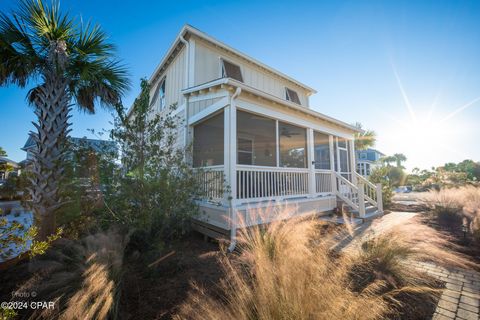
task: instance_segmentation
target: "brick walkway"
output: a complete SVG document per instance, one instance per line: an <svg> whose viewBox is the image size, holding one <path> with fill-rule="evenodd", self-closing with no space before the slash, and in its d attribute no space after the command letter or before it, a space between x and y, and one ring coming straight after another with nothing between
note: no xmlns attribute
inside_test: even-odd
<svg viewBox="0 0 480 320"><path fill-rule="evenodd" d="M433 320L449 320L453 319L470 320L479 320L480 296L480 273L472 270L465 270L457 268L448 270L430 263L420 263L418 268L446 283L446 288L443 292L436 309Z"/></svg>
<svg viewBox="0 0 480 320"><path fill-rule="evenodd" d="M480 304L480 272L472 270L466 270L458 268L451 268L447 269L431 263L419 262L418 268L446 283L446 288L443 292L433 316L433 320L450 320L454 319L463 320L480 320L479 314ZM383 223L390 224L394 221L396 223L400 223L413 217L417 213L397 212L393 212L383 217L360 225L355 227L352 234L339 238L339 242L333 248L337 250L349 250L351 246L358 245L359 241L372 229L381 230Z"/></svg>

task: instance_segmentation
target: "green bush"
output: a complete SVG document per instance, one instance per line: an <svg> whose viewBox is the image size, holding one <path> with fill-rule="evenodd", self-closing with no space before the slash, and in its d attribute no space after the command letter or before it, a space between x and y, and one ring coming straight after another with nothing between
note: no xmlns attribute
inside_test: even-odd
<svg viewBox="0 0 480 320"><path fill-rule="evenodd" d="M192 168L185 162L189 148L179 148L177 143L179 122L174 113L176 106L172 106L161 115L155 113L151 111L149 94L150 88L147 80L142 80L141 85L142 90L140 96L135 100L131 113L127 114L122 106L118 106L113 130L109 133L116 143L121 153L121 166L113 167L110 181L106 186L105 192L106 216L107 222L116 222L137 230L142 230L152 239L171 239L180 237L189 231L191 217L198 214L198 207L195 200L202 196Z"/></svg>

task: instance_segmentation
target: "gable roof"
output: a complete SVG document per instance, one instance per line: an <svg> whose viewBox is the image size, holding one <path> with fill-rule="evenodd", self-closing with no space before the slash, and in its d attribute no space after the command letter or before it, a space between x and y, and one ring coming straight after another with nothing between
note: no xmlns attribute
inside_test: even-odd
<svg viewBox="0 0 480 320"><path fill-rule="evenodd" d="M175 53L179 46L184 46L181 39L190 34L200 38L212 44L230 52L270 72L275 74L280 77L297 85L312 94L316 93L316 90L267 65L239 51L216 39L199 30L188 24L185 24L175 39L173 43L167 52L167 53L156 68L149 80L152 84L161 73L170 60L170 57Z"/></svg>

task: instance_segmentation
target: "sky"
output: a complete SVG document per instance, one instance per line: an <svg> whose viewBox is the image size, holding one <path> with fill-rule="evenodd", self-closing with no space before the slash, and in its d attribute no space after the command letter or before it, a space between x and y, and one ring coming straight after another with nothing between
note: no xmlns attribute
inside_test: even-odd
<svg viewBox="0 0 480 320"><path fill-rule="evenodd" d="M310 106L315 110L349 123L361 122L364 128L375 130L377 137L376 148L388 155L401 152L407 156L406 168L427 168L466 159L480 160L480 1L224 1L61 0L61 7L84 21L98 22L117 46L117 55L129 69L133 85L123 101L126 107L130 105L139 91L139 78L149 77L184 24L188 23L219 40L316 89L318 93L311 97ZM25 159L25 153L20 150L33 127L34 113L24 100L29 88L0 87L0 144L14 161ZM110 129L111 112L100 108L93 116L75 110L72 119L72 135L92 137L87 129ZM16 7L17 0L0 0L0 11L9 12Z"/></svg>

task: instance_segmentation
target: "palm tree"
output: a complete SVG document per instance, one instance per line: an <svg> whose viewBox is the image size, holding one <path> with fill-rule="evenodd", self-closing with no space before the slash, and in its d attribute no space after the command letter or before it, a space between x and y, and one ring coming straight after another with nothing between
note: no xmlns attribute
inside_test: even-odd
<svg viewBox="0 0 480 320"><path fill-rule="evenodd" d="M407 158L404 154L400 153L397 153L393 155L393 158L395 158L396 166L399 168L403 168L402 163L403 161L404 163L407 159Z"/></svg>
<svg viewBox="0 0 480 320"><path fill-rule="evenodd" d="M5 157L7 157L7 154L5 150L1 147L0 148L0 156Z"/></svg>
<svg viewBox="0 0 480 320"><path fill-rule="evenodd" d="M363 131L355 134L355 149L358 150L364 150L374 146L376 141L376 134L373 130L363 130L362 124L358 122L354 124L357 128L362 129Z"/></svg>
<svg viewBox="0 0 480 320"><path fill-rule="evenodd" d="M390 164L396 161L396 158L392 156L385 156L380 159L380 162L389 167L392 165Z"/></svg>
<svg viewBox="0 0 480 320"><path fill-rule="evenodd" d="M44 5L43 0L22 0L17 10L10 14L0 13L0 54L2 61L0 68L0 86L15 85L23 88L31 82L35 86L28 92L27 100L33 107L38 120L34 125L37 132L31 134L37 145L32 172L32 187L29 191L32 199L32 208L39 223L39 238L44 239L55 231L55 212L62 204L58 196L59 181L62 177L63 169L61 164L64 159L66 138L69 132L69 114L74 102L80 109L93 114L97 102L106 107L117 105L129 84L126 71L114 57L114 46L108 42L106 34L96 25L79 23L77 19L61 13L59 3L53 0L49 5Z"/></svg>

